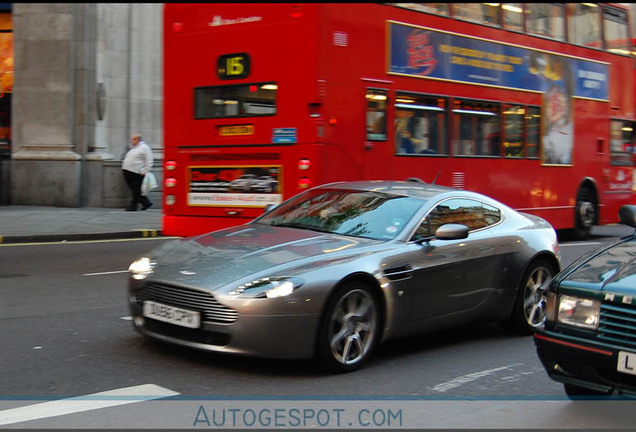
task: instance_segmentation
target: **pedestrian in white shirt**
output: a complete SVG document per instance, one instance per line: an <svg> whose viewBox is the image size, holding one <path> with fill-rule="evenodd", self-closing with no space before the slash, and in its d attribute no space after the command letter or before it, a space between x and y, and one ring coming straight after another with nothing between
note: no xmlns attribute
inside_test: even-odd
<svg viewBox="0 0 636 432"><path fill-rule="evenodd" d="M130 204L126 209L128 211L136 211L140 203L143 211L149 208L152 204L148 198L141 193L142 183L146 174L149 173L153 163L153 158L151 149L142 139L142 135L136 134L131 138L132 145L131 149L127 152L122 163L122 171L126 182L131 192L132 196Z"/></svg>

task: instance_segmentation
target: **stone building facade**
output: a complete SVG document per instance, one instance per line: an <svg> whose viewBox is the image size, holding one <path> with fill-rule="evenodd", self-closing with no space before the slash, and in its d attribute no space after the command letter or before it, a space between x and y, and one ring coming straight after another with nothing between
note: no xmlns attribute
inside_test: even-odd
<svg viewBox="0 0 636 432"><path fill-rule="evenodd" d="M15 205L35 205L69 207L125 207L130 196L121 173L121 162L133 133L140 133L153 150L155 161L153 170L161 185L162 145L162 89L163 5L150 3L54 3L50 4L14 3L12 7L15 59L11 120L11 159L3 162L2 179L10 178L10 189L3 200ZM159 198L153 200L159 205Z"/></svg>

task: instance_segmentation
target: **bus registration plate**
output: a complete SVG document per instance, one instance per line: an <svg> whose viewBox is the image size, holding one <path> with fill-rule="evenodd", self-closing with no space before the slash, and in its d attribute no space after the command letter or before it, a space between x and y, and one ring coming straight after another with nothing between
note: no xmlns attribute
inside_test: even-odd
<svg viewBox="0 0 636 432"><path fill-rule="evenodd" d="M220 126L219 131L220 136L235 136L254 135L254 125L233 125L231 126Z"/></svg>
<svg viewBox="0 0 636 432"><path fill-rule="evenodd" d="M193 328L200 328L200 314L199 312L187 310L146 300L143 307L143 315L146 317L184 327Z"/></svg>

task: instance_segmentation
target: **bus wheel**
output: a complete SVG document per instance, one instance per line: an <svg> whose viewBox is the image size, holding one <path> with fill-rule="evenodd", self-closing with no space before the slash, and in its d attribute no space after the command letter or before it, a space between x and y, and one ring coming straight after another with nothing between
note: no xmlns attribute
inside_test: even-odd
<svg viewBox="0 0 636 432"><path fill-rule="evenodd" d="M594 193L588 187L582 187L577 194L575 212L575 223L574 234L576 238L580 240L588 238L592 227L596 219L596 202Z"/></svg>
<svg viewBox="0 0 636 432"><path fill-rule="evenodd" d="M318 336L317 358L323 367L333 372L348 372L358 369L368 358L379 340L380 326L380 313L378 303L375 296L367 286L359 282L354 282L341 286L329 301L324 314Z"/></svg>

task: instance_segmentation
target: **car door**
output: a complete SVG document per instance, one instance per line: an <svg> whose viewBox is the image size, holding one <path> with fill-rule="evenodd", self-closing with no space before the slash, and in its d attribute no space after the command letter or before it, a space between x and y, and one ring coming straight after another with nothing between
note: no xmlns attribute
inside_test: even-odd
<svg viewBox="0 0 636 432"><path fill-rule="evenodd" d="M501 271L505 256L494 226L500 223L502 217L499 209L474 199L452 198L438 203L432 211L428 213L416 231L415 236L432 237L439 226L447 224L461 224L469 227L469 235L466 239L450 240L433 239L421 243L420 250L412 252L410 262L412 270L411 288L410 292L412 301L411 320L415 321L472 311L479 307L485 299L497 289L497 273Z"/></svg>

